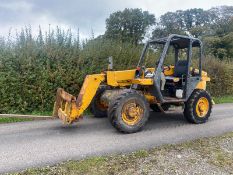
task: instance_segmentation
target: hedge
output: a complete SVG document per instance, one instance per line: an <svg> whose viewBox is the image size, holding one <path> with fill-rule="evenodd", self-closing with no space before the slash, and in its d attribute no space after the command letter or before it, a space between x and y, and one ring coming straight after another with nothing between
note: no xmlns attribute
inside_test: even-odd
<svg viewBox="0 0 233 175"><path fill-rule="evenodd" d="M80 45L79 37L74 37L70 31L65 32L58 29L55 31L48 32L44 36L40 30L38 37L34 38L31 36L31 32L27 29L18 34L15 40L10 40L0 39L0 113L29 113L35 111L51 111L57 87L62 87L71 93L77 95L81 87L84 77L88 74L101 72L107 68L107 56L114 56L114 69L128 69L136 66L142 50L143 45L132 45L132 44L98 38L87 41ZM204 69L207 70L212 80L208 85L208 89L212 95L217 96L225 95L233 93L233 74L232 63L220 62L213 58L207 57L204 63Z"/></svg>

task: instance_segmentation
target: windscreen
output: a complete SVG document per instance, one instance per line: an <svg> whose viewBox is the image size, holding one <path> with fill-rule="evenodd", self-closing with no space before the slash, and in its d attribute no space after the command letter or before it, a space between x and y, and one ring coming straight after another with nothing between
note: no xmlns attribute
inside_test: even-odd
<svg viewBox="0 0 233 175"><path fill-rule="evenodd" d="M152 43L150 43L144 55L144 63L143 61L142 66L145 66L147 68L157 68L157 65L162 55L164 48L165 44L161 44L154 42ZM172 65L176 64L175 63L175 58L174 60L175 54L175 50L173 46L174 45L170 45L167 52L166 53L163 66Z"/></svg>
<svg viewBox="0 0 233 175"><path fill-rule="evenodd" d="M162 44L154 43L150 43L144 55L144 63L143 61L142 66L145 66L147 68L152 68L156 67L156 65L160 58L162 52L164 48L164 45Z"/></svg>

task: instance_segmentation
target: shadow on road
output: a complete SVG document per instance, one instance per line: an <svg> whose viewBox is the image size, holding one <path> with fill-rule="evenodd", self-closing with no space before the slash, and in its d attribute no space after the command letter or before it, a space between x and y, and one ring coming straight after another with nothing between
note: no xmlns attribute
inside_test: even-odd
<svg viewBox="0 0 233 175"><path fill-rule="evenodd" d="M49 129L58 131L61 134L82 134L100 132L104 131L106 132L117 133L119 134L112 126L108 120L108 118L95 118L90 116L90 117L85 118L81 121L77 123L75 123L71 125L57 125ZM184 119L183 114L182 112L172 111L168 111L170 112L163 114L165 113L152 112L150 113L150 117L145 127L144 126L144 130L154 130L163 128L176 127L182 125L187 124L186 120Z"/></svg>
<svg viewBox="0 0 233 175"><path fill-rule="evenodd" d="M150 117L148 121L146 127L145 125L145 129L150 129L150 130L167 127L172 127L182 125L187 123L184 117L182 112L173 111L169 111L169 112L164 114L164 113L151 112L150 115Z"/></svg>

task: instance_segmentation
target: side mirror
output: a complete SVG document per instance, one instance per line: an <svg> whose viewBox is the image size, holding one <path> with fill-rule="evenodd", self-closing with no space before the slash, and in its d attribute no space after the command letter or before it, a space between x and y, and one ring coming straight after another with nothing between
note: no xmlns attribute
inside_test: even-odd
<svg viewBox="0 0 233 175"><path fill-rule="evenodd" d="M108 70L113 70L113 57L111 55L108 59L109 64L108 65Z"/></svg>

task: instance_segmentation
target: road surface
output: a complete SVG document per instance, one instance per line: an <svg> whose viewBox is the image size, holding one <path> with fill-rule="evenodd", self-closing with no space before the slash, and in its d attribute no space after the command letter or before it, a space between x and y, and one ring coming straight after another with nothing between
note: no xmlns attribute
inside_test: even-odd
<svg viewBox="0 0 233 175"><path fill-rule="evenodd" d="M200 125L190 124L185 121L181 111L171 112L168 114L162 114L151 112L150 119L142 132L131 134L122 134L117 132L110 124L107 119L99 119L90 117L86 117L80 122L71 126L63 126L59 120L49 120L26 122L21 123L3 124L0 125L0 173L19 171L27 168L51 165L55 164L59 162L74 159L80 159L88 156L101 155L134 151L138 149L148 149L160 145L170 143L178 143L184 141L203 137L214 136L233 131L233 104L224 104L220 105L215 105L211 116L209 122Z"/></svg>

